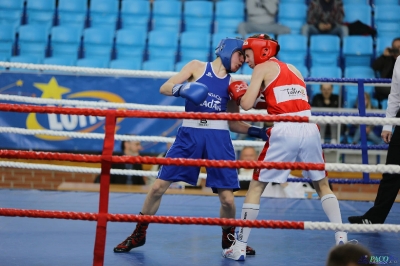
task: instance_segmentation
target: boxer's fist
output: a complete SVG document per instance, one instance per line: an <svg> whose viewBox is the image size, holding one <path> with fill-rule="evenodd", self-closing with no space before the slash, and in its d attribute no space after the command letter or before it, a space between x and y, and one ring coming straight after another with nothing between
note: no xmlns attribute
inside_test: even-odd
<svg viewBox="0 0 400 266"><path fill-rule="evenodd" d="M268 139L267 130L269 129L266 127L260 128L262 127L251 126L248 130L248 134L249 136L263 139L265 141L269 140Z"/></svg>
<svg viewBox="0 0 400 266"><path fill-rule="evenodd" d="M240 105L240 101L242 97L246 92L248 87L247 83L243 81L234 81L229 85L228 90L230 96L232 100L236 101L237 104Z"/></svg>
<svg viewBox="0 0 400 266"><path fill-rule="evenodd" d="M208 87L205 85L201 83L195 82L187 82L189 83L181 84L175 84L173 88L172 87L172 92L173 96L185 98L192 102L196 105L199 105L204 102L204 101L207 97L208 93Z"/></svg>

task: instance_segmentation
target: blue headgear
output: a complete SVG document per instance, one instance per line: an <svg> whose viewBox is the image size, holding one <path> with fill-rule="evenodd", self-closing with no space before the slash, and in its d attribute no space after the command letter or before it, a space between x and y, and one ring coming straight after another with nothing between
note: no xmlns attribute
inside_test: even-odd
<svg viewBox="0 0 400 266"><path fill-rule="evenodd" d="M231 71L231 58L233 54L237 51L241 51L242 50L242 46L244 42L243 40L235 38L226 38L221 40L219 44L215 50L215 54L219 57L220 57L223 65L229 74Z"/></svg>

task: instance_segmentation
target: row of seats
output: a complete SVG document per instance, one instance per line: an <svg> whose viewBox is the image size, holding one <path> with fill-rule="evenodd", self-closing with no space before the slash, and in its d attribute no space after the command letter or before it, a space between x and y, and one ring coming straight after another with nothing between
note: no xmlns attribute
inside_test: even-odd
<svg viewBox="0 0 400 266"><path fill-rule="evenodd" d="M38 56L40 61L47 57L69 57L75 60L79 58L102 58L106 60L123 58L156 59L168 59L172 61L183 61L187 62L194 59L205 61L213 60L215 56L213 50L218 44L220 40L226 37L235 37L228 33L216 33L212 35L208 33L184 32L180 34L155 30L148 32L144 30L142 32L125 29L116 31L93 27L85 29L82 37L79 30L74 27L58 26L51 29L50 37L37 26L28 24L21 27L18 40L10 27L0 25L0 59L7 61L11 56L20 55ZM281 49L278 55L279 59L297 66L305 65L309 66L330 65L340 66L343 57L345 67L350 66L361 66L370 65L371 61L374 56L373 41L370 36L349 36L344 38L342 48L339 37L331 35L311 35L309 47L307 43L307 39L304 35L287 34L278 36ZM388 38L378 38L376 54L380 55L386 47L390 47L392 39Z"/></svg>
<svg viewBox="0 0 400 266"><path fill-rule="evenodd" d="M220 28L236 30L237 24L244 20L244 13L245 7L243 1L219 1L215 3L207 1L156 1L152 3L146 0L124 0L120 2L116 0L91 0L89 7L86 1L78 0L59 0L57 8L56 5L56 0L30 0L26 2L26 8L24 8L25 0L5 0L0 2L0 22L11 24L14 29L17 30L22 20L22 24L42 24L47 31L54 25L62 25L75 26L81 29L92 26L109 28L114 29L136 27L141 26L146 28L151 20L153 24L152 27L157 29L160 27L175 31L180 31L183 24L186 29L194 30L212 31L211 26L215 24L217 30Z"/></svg>

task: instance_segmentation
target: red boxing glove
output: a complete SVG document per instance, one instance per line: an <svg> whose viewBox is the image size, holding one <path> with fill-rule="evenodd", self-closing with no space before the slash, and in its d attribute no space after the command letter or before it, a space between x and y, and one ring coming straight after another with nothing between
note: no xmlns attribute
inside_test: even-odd
<svg viewBox="0 0 400 266"><path fill-rule="evenodd" d="M239 105L240 105L240 101L242 97L246 92L248 87L247 83L243 81L235 81L229 84L228 91L231 98L232 99Z"/></svg>

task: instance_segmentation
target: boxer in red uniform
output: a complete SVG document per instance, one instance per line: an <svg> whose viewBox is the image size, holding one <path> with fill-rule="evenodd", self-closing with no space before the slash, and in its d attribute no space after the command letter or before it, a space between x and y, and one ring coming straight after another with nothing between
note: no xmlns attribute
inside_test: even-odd
<svg viewBox="0 0 400 266"><path fill-rule="evenodd" d="M253 108L260 94L264 96L265 100L264 106L269 114L276 115L310 116L311 112L306 92L306 86L301 74L294 66L280 61L275 57L279 51L280 47L277 41L264 34L257 34L246 39L243 46L247 64L253 69L250 86L246 87L246 83L242 81L233 82L228 88L232 99L245 110ZM259 157L258 161L279 162L299 162L324 163L319 131L317 125L313 123L299 123L275 122L273 127L266 132L269 137ZM255 169L242 209L241 218L245 220L254 220L258 217L261 196L268 182L285 183L291 170ZM341 214L338 201L329 186L325 171L303 171L303 176L311 179L320 198L324 211L332 223L342 223ZM222 256L235 260L245 260L246 256L245 250L251 229L241 227L231 248L223 250ZM347 232L337 231L335 235L336 245L347 243Z"/></svg>

